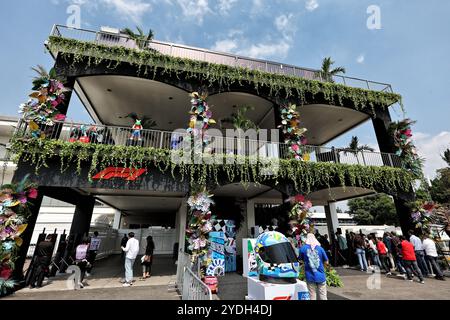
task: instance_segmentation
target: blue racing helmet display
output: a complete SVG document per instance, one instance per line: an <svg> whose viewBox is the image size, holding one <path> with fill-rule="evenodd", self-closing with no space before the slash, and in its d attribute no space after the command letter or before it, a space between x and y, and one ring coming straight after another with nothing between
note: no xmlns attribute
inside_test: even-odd
<svg viewBox="0 0 450 320"><path fill-rule="evenodd" d="M259 280L266 282L282 284L287 284L296 283L299 273L299 263L291 244L287 238L281 233L274 231L262 233L256 240L255 250L258 267Z"/></svg>

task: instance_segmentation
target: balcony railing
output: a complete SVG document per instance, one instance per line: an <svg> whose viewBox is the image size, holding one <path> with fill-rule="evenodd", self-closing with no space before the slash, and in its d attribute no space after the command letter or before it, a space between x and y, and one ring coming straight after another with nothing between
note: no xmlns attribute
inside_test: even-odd
<svg viewBox="0 0 450 320"><path fill-rule="evenodd" d="M111 126L94 124L66 123L59 122L52 126L43 126L39 129L46 134L46 139L55 139L67 142L76 142L122 146L137 146L148 148L171 150L178 150L183 148L183 139L189 134L185 132L174 132L144 129L140 131L140 139L133 138L133 129L129 127ZM237 155L270 159L293 159L290 150L290 146L284 143L235 137L216 136L210 136L209 153L219 155ZM344 148L340 148L304 145L301 150L302 154L307 154L310 162L329 162L345 164L357 164L367 166L382 166L401 167L401 161L399 157L393 154L364 151L355 152ZM15 135L17 137L28 137L32 135L26 122L20 119Z"/></svg>
<svg viewBox="0 0 450 320"><path fill-rule="evenodd" d="M314 69L306 68L264 60L240 56L177 44L153 40L151 41L141 41L137 43L124 34L101 31L94 31L82 29L75 29L60 25L55 25L52 30L51 36L59 37L109 46L119 46L131 49L150 48L155 50L163 54L175 57L184 58L212 63L263 71L276 74L292 76L313 80L323 81L318 71ZM390 84L339 75L333 76L333 81L347 86L356 87L370 90L394 93Z"/></svg>

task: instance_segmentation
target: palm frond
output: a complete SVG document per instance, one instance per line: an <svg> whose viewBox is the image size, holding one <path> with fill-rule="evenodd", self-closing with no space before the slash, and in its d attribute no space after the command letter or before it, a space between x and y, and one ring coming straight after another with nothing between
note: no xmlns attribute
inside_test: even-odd
<svg viewBox="0 0 450 320"><path fill-rule="evenodd" d="M442 157L442 159L446 162L449 167L450 165L450 149L446 149L443 154Z"/></svg>
<svg viewBox="0 0 450 320"><path fill-rule="evenodd" d="M32 67L31 69L36 72L38 76L35 77L35 79L40 78L49 78L49 74L45 68L41 65L37 65L36 67Z"/></svg>

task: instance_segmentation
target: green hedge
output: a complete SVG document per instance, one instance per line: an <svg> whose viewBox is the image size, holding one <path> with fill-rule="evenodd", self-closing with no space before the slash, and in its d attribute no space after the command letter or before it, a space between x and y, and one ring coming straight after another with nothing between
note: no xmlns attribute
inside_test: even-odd
<svg viewBox="0 0 450 320"><path fill-rule="evenodd" d="M98 65L106 62L109 68L114 69L123 62L137 66L137 74L142 75L151 75L155 76L158 71L179 77L182 72L184 78L195 78L205 84L219 84L224 87L228 87L233 84L241 84L245 82L254 85L256 90L262 87L268 88L273 96L285 95L286 98L293 97L299 100L295 103L302 104L308 103L305 95L310 94L313 98L317 95L322 94L325 100L334 105L344 106L344 100L349 100L353 102L354 106L347 106L359 110L371 110L375 114L375 108L386 108L395 103L401 103L401 96L397 94L351 87L340 84L312 80L291 76L282 75L244 68L217 64L180 58L164 55L152 50L137 50L118 46L113 47L87 42L51 36L48 42L49 50L61 53L69 62L69 54L71 63L86 62L86 68L92 65Z"/></svg>
<svg viewBox="0 0 450 320"><path fill-rule="evenodd" d="M294 160L282 160L266 163L250 161L249 157L223 156L236 158L233 164L176 164L171 161L171 154L169 150L138 147L75 143L71 143L58 140L25 139L16 138L12 139L12 150L21 160L34 165L37 174L42 167L48 167L51 159L59 159L61 172L65 170L70 166L76 165L79 174L81 174L81 167L90 162L90 167L88 177L109 166L137 168L155 167L161 172L170 174L175 178L189 181L191 186L206 185L213 183L240 182L245 185L252 182L261 183L292 183L297 191L308 193L318 188L338 186L357 187L362 187L392 194L401 191L410 191L414 178L410 173L401 168L366 166L317 162L306 162ZM277 166L278 170L271 175L262 175L262 170L270 165Z"/></svg>

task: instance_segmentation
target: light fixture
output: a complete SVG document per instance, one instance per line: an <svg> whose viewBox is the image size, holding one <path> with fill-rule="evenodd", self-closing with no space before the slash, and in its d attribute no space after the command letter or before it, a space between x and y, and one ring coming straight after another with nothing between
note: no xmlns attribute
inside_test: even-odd
<svg viewBox="0 0 450 320"><path fill-rule="evenodd" d="M173 100L173 97L169 97L169 100Z"/></svg>
<svg viewBox="0 0 450 320"><path fill-rule="evenodd" d="M112 92L112 89L108 88L107 90L108 92Z"/></svg>
<svg viewBox="0 0 450 320"><path fill-rule="evenodd" d="M343 120L341 117L339 120L338 118L338 122L342 122Z"/></svg>

